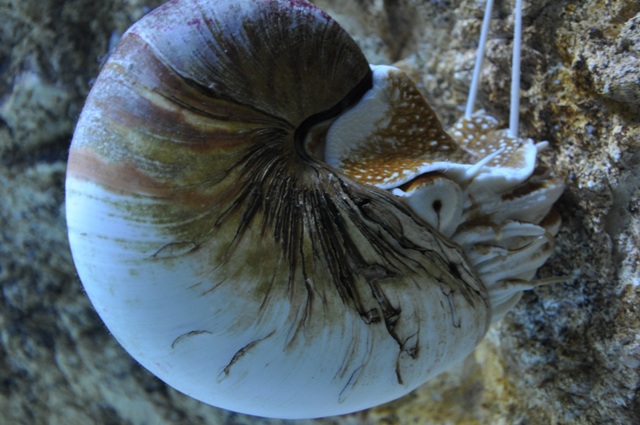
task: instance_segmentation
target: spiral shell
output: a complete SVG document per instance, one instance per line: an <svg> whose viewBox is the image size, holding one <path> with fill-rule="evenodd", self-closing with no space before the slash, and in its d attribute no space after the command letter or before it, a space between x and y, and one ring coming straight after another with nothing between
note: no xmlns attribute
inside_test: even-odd
<svg viewBox="0 0 640 425"><path fill-rule="evenodd" d="M141 364L171 386L203 402L239 412L283 418L318 417L352 412L401 397L471 352L492 322L512 306L550 252L558 219L546 217L562 186L535 164L538 146L529 140L503 138L491 119L480 115L448 135L409 78L394 67L370 67L354 41L325 12L301 0L257 1L174 0L155 10L128 30L100 73L83 109L70 149L66 187L69 239L78 273L95 308L118 341Z"/></svg>

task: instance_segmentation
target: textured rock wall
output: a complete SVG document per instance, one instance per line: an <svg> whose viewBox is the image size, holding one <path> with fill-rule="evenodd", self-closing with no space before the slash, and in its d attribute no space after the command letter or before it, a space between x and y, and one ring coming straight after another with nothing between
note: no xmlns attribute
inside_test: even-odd
<svg viewBox="0 0 640 425"><path fill-rule="evenodd" d="M371 410L343 417L297 423L463 424L640 424L640 257L640 2L633 0L525 0L521 130L524 135L551 143L544 157L566 181L567 189L557 205L564 222L557 240L557 253L540 272L540 276L567 276L567 282L540 288L525 295L519 305L490 331L486 339L466 361L403 399ZM102 59L121 31L160 2L71 0L0 0L0 365L0 411L7 424L154 423L234 424L245 423L277 424L289 422L252 418L205 406L174 391L142 369L119 347L96 316L76 277L66 239L63 190L66 154L76 118ZM410 70L445 123L450 123L462 113L484 5L474 0L326 0L318 1L352 33L373 63L397 62ZM512 20L509 1L496 1L479 105L501 119L507 118Z"/></svg>

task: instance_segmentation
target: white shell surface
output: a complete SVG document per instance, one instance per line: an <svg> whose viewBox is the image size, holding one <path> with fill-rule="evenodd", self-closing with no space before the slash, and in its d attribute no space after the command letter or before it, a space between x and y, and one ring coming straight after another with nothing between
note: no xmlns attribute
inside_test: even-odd
<svg viewBox="0 0 640 425"><path fill-rule="evenodd" d="M291 305L285 297L269 302L267 309L252 297L246 297L241 293L252 289L241 276L212 290L218 278L215 271L207 268L207 249L189 252L190 246L176 246L185 253L165 256L166 242L148 223L126 219L118 205L129 201L88 182L71 178L67 183L69 234L78 272L95 307L109 329L128 352L150 371L173 387L204 402L229 409L258 415L295 418L334 415L362 409L400 397L441 371L451 363L462 359L473 349L483 332L469 335L469 329L461 324L473 322L478 314L437 286L425 286L421 291L422 300L415 300L410 292L397 294L392 303L416 311L405 311L419 331L411 337L420 341L420 355L415 358L399 349L397 341L390 337L383 323L370 325L348 308L337 307L322 312L324 300L312 301L312 307ZM313 324L299 331L300 321L313 320ZM311 311L310 317L304 318L304 309ZM134 244L121 242L130 239Z"/></svg>

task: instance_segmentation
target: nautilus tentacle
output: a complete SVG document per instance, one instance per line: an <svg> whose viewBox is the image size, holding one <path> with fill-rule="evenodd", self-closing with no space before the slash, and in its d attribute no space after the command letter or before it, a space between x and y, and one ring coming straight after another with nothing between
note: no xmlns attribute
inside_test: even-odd
<svg viewBox="0 0 640 425"><path fill-rule="evenodd" d="M392 67L370 67L354 41L324 12L302 0L174 0L155 10L128 30L98 76L79 120L70 151L66 187L69 239L77 270L91 301L111 332L134 358L169 385L206 403L250 414L290 418L326 416L356 411L400 397L470 353L484 335L490 323L512 306L550 252L557 221L547 215L562 186L535 164L538 147L529 140L504 137L492 122L462 121L449 136L407 75Z"/></svg>

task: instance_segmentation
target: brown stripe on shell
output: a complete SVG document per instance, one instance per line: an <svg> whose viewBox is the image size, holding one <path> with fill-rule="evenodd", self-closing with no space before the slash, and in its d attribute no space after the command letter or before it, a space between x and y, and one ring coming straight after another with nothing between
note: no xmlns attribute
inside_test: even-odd
<svg viewBox="0 0 640 425"><path fill-rule="evenodd" d="M181 28L172 32L163 25L159 30L138 25L130 30L155 47L157 56L170 64L177 73L189 79L194 84L207 89L210 96L236 102L285 120L295 126L311 115L332 108L369 70L368 63L358 47L338 24L318 9L301 2L290 3L273 1L239 2L216 1L215 8L198 1L191 3L174 3L171 12L163 11L156 16L156 22L166 22L166 27ZM200 16L187 22L180 21L178 15ZM190 46L189 53L179 48L186 44Z"/></svg>

